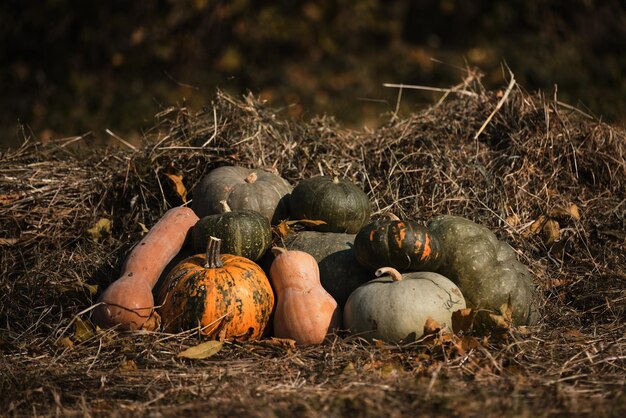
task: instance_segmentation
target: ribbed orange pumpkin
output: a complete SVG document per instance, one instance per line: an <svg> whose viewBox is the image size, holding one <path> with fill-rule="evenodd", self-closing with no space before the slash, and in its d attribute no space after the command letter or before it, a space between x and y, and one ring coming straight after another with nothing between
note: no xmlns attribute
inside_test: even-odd
<svg viewBox="0 0 626 418"><path fill-rule="evenodd" d="M160 299L164 302L159 311L165 332L176 332L201 327L201 332L211 339L242 341L256 339L263 335L274 306L274 295L269 282L263 270L252 261L242 257L219 253L221 240L211 236L206 254L200 254L184 260L171 271L163 286Z"/></svg>

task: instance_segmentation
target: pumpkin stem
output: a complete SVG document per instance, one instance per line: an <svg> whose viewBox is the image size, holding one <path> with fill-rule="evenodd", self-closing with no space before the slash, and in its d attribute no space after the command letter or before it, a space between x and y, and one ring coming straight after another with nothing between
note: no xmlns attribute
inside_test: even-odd
<svg viewBox="0 0 626 418"><path fill-rule="evenodd" d="M392 212L388 212L386 215L390 220L395 221L400 221L400 218L393 213Z"/></svg>
<svg viewBox="0 0 626 418"><path fill-rule="evenodd" d="M232 211L229 205L226 200L221 200L219 203L221 204L223 213L227 213Z"/></svg>
<svg viewBox="0 0 626 418"><path fill-rule="evenodd" d="M258 176L256 172L252 172L245 178L245 182L250 184L256 182Z"/></svg>
<svg viewBox="0 0 626 418"><path fill-rule="evenodd" d="M289 251L285 248L281 247L272 247L272 249L271 250L274 256L277 256L285 253Z"/></svg>
<svg viewBox="0 0 626 418"><path fill-rule="evenodd" d="M211 236L208 243L206 253L206 262L204 267L213 269L223 267L223 262L222 264L220 251L221 243L221 239Z"/></svg>
<svg viewBox="0 0 626 418"><path fill-rule="evenodd" d="M376 269L375 276L378 277L387 274L394 280L392 281L399 281L403 280L402 274L397 270L391 267L382 267L377 270Z"/></svg>

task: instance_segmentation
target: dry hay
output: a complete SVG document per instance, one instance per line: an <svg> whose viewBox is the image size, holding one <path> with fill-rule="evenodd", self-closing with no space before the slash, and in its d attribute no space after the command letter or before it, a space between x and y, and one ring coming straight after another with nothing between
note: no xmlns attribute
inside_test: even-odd
<svg viewBox="0 0 626 418"><path fill-rule="evenodd" d="M7 415L197 414L220 415L398 415L420 411L427 415L577 414L618 415L625 411L626 353L625 323L626 291L626 134L551 100L514 88L476 141L474 137L503 95L483 90L478 82L469 82L472 95L449 95L437 105L404 119L391 115L389 123L374 131L358 132L343 129L327 116L306 122L281 120L279 112L249 97L239 101L219 92L212 104L196 114L185 108L171 108L158 115L158 124L140 149L76 151L77 140L67 139L43 146L33 141L0 156L1 287L0 300L0 403ZM499 338L441 338L400 346L369 346L341 335L321 346L295 349L267 343L229 344L208 360L184 360L175 355L199 340L194 332L176 336L154 333L124 335L110 331L93 333L75 318L87 320L96 285L101 289L115 279L126 251L141 237L142 225L151 226L166 209L182 202L167 174L180 175L189 191L211 168L224 164L272 167L292 182L319 173L347 176L366 189L378 214L391 210L401 216L422 221L442 212L463 215L488 226L517 250L521 260L529 265L542 292L542 320L537 327L506 330ZM111 233L98 235L97 242L86 232L102 218L112 221ZM547 225L558 226L559 239L552 243Z"/></svg>

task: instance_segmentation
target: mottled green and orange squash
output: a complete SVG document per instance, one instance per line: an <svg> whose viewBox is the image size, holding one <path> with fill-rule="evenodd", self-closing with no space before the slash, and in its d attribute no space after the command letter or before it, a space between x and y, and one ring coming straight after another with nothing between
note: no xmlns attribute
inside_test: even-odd
<svg viewBox="0 0 626 418"><path fill-rule="evenodd" d="M163 329L167 332L178 332L200 327L202 333L211 339L243 341L256 339L262 336L274 307L274 296L269 280L261 268L251 260L238 256L220 253L220 240L214 237L210 238L206 254L200 254L184 260L171 271L163 286L160 299L164 302L159 311L162 319Z"/></svg>
<svg viewBox="0 0 626 418"><path fill-rule="evenodd" d="M426 227L414 221L403 221L393 217L393 219L381 219L364 226L355 237L354 248L357 260L364 266L372 270L382 267L392 267L400 271L435 271L440 265L442 258L442 249L438 238L430 233Z"/></svg>

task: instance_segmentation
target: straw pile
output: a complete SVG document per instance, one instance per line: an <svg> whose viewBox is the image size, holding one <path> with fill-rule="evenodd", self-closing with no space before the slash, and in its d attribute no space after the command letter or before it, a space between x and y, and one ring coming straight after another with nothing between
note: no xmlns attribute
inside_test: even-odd
<svg viewBox="0 0 626 418"><path fill-rule="evenodd" d="M589 413L614 416L626 411L626 232L626 133L601 123L572 108L514 87L506 92L489 92L470 80L464 94L449 93L434 106L404 119L391 114L388 123L373 131L347 131L326 116L308 121L282 120L279 113L250 97L239 100L218 92L214 101L198 113L186 108L170 108L157 116L158 123L139 149L80 151L80 140L68 139L42 145L28 139L21 148L0 155L0 364L0 403L7 415L177 415L184 414L264 416L294 414L309 416L350 415L370 416L412 414L488 415ZM168 208L183 203L172 178L179 175L188 191L212 168L226 164L274 168L291 182L320 173L345 176L362 186L371 198L377 215L391 210L399 216L423 221L436 214L447 213L465 216L486 225L517 250L520 260L528 265L542 294L540 325L506 330L496 337L438 335L404 346L371 346L340 334L320 347L297 348L271 341L227 345L205 360L185 360L176 354L200 341L194 332L177 335L154 333L119 334L114 331L93 331L87 310L101 290L116 278L127 251ZM500 102L501 106L477 138L475 137Z"/></svg>

